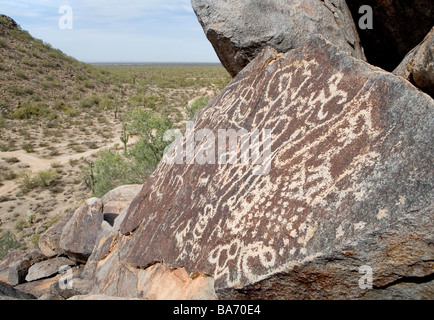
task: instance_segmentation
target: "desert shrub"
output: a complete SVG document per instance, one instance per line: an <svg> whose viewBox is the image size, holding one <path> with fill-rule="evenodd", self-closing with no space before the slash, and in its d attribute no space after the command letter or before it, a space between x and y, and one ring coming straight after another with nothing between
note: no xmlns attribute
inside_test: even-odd
<svg viewBox="0 0 434 320"><path fill-rule="evenodd" d="M17 108L12 112L11 117L15 119L21 120L30 119L34 117L41 117L53 119L57 116L48 106L47 104L40 102L35 103L23 102L20 107Z"/></svg>
<svg viewBox="0 0 434 320"><path fill-rule="evenodd" d="M0 39L0 48L8 48L8 44L4 39Z"/></svg>
<svg viewBox="0 0 434 320"><path fill-rule="evenodd" d="M25 88L14 86L12 86L8 88L8 91L12 94L16 96L31 95L35 94L33 89L28 87L23 87Z"/></svg>
<svg viewBox="0 0 434 320"><path fill-rule="evenodd" d="M21 70L19 70L14 74L20 79L28 80L29 78L25 72Z"/></svg>
<svg viewBox="0 0 434 320"><path fill-rule="evenodd" d="M54 61L50 59L46 59L42 61L42 66L48 68L56 68L57 66L57 65L56 61Z"/></svg>
<svg viewBox="0 0 434 320"><path fill-rule="evenodd" d="M29 171L21 171L19 175L19 186L23 189L27 191L29 191L35 188L36 188L37 185L35 181L32 176L32 173Z"/></svg>
<svg viewBox="0 0 434 320"><path fill-rule="evenodd" d="M192 105L187 106L185 112L186 110L187 119L190 120L192 119L197 112L206 106L209 102L209 98L208 96L204 96L194 100L191 104Z"/></svg>
<svg viewBox="0 0 434 320"><path fill-rule="evenodd" d="M8 230L1 235L0 240L0 260L4 258L10 251L24 248L24 245L19 242L11 231Z"/></svg>
<svg viewBox="0 0 434 320"><path fill-rule="evenodd" d="M82 99L80 102L80 106L83 108L90 108L94 106L98 106L100 102L100 98L98 96L94 95L88 98Z"/></svg>
<svg viewBox="0 0 434 320"><path fill-rule="evenodd" d="M95 84L91 81L90 80L86 80L85 82L84 80L83 86L87 89L93 89L95 88Z"/></svg>
<svg viewBox="0 0 434 320"><path fill-rule="evenodd" d="M20 160L16 157L6 157L8 158L4 158L4 161L9 164L14 164L20 162Z"/></svg>
<svg viewBox="0 0 434 320"><path fill-rule="evenodd" d="M87 185L91 187L95 196L100 197L109 191L123 184L142 183L153 172L163 156L164 151L171 141L165 141L165 133L174 126L167 115L160 116L156 114L138 107L134 109L127 118L129 122L128 131L132 134L138 135L139 139L127 154L121 154L114 150L110 150L102 152L94 163L83 171L83 177Z"/></svg>
<svg viewBox="0 0 434 320"><path fill-rule="evenodd" d="M21 62L24 64L30 67L34 67L38 64L36 62L29 59L25 59Z"/></svg>
<svg viewBox="0 0 434 320"><path fill-rule="evenodd" d="M98 159L95 162L93 167L86 168L87 171L85 175L87 179L89 179L88 185L93 189L94 195L101 198L104 194L120 185L129 184L129 165L126 159L120 154L113 150L109 149L109 150L102 152Z"/></svg>
<svg viewBox="0 0 434 320"><path fill-rule="evenodd" d="M46 170L38 171L33 179L36 185L41 188L46 188L53 184L59 177L58 173L53 170L50 169Z"/></svg>
<svg viewBox="0 0 434 320"><path fill-rule="evenodd" d="M131 166L133 173L133 179L137 182L142 182L153 172L163 156L164 151L171 141L165 141L165 134L168 130L173 129L173 124L167 115L160 116L154 113L136 107L129 116L130 124L128 128L131 133L140 137L140 138L130 150L128 155L132 162Z"/></svg>
<svg viewBox="0 0 434 320"><path fill-rule="evenodd" d="M25 143L22 145L22 149L28 153L32 153L35 152L34 147L35 146L31 143Z"/></svg>
<svg viewBox="0 0 434 320"><path fill-rule="evenodd" d="M19 232L23 230L26 226L27 224L25 220L19 220L15 225L15 230Z"/></svg>

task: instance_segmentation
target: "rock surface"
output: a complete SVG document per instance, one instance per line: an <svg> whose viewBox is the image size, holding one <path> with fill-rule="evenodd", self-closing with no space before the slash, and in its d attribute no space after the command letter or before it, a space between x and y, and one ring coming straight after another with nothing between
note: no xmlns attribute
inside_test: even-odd
<svg viewBox="0 0 434 320"><path fill-rule="evenodd" d="M410 52L393 72L396 75L403 77L411 82L419 88L434 97L434 27L421 43Z"/></svg>
<svg viewBox="0 0 434 320"><path fill-rule="evenodd" d="M96 198L90 198L80 208L76 210L74 214L62 229L62 233L59 241L60 247L68 256L70 258L76 261L83 262L85 263L92 252L103 218L103 213L102 211L103 205L100 199Z"/></svg>
<svg viewBox="0 0 434 320"><path fill-rule="evenodd" d="M1 281L0 282L0 300L31 300L36 299L36 297L32 295L18 290L13 288L12 286Z"/></svg>
<svg viewBox="0 0 434 320"><path fill-rule="evenodd" d="M29 269L25 280L29 282L49 277L53 275L57 274L62 267L72 266L76 263L64 257L59 257L40 262L35 264Z"/></svg>
<svg viewBox="0 0 434 320"><path fill-rule="evenodd" d="M34 250L28 253L24 253L17 255L15 253L11 253L11 255L6 257L5 261L8 261L9 265L8 270L8 278L6 282L11 285L14 286L25 282L25 279L28 273L29 268L36 263L44 260L47 258L38 250ZM22 251L16 251L16 253L20 253ZM10 258L13 257L13 259Z"/></svg>
<svg viewBox="0 0 434 320"><path fill-rule="evenodd" d="M336 298L360 298L367 292L358 286L360 266L366 265L374 270L374 287L382 287L406 277L425 277L432 273L434 262L432 223L434 211L432 205L434 182L432 167L433 155L434 101L402 79L349 56L324 39L317 38L283 56L271 49L264 52L243 70L213 102L196 116L194 124L196 131L207 128L217 136L218 129L271 130L271 169L263 175L254 174L257 167L251 164L222 165L206 164L169 164L162 162L130 206L120 228L120 237L112 241L108 255L97 272L99 288L105 293L107 283L122 285L131 281L129 268L147 268L161 260L173 268L183 266L190 275L198 271L214 276L216 290L220 298L308 298L313 299ZM173 150L184 145L183 139L178 139Z"/></svg>
<svg viewBox="0 0 434 320"><path fill-rule="evenodd" d="M56 283L62 279L63 275L59 274L58 274L53 277L24 283L16 286L14 288L26 293L30 294L34 296L38 299L43 296L51 293L51 286L55 283Z"/></svg>
<svg viewBox="0 0 434 320"><path fill-rule="evenodd" d="M124 185L110 191L100 199L103 205L104 220L108 222L112 227L116 219L121 212L127 207L140 191L143 185Z"/></svg>
<svg viewBox="0 0 434 320"><path fill-rule="evenodd" d="M60 239L63 229L68 222L74 214L74 211L70 211L70 212L63 217L63 218L48 229L42 234L38 242L38 246L42 253L49 258L51 258L64 253L60 246Z"/></svg>
<svg viewBox="0 0 434 320"><path fill-rule="evenodd" d="M382 67L386 70L391 71L395 69L409 51L422 41L434 24L434 1L430 0L395 0L391 1L379 0L351 0L346 2L350 9L356 25L362 16L358 11L361 6L368 5L372 8L373 14L373 29L357 29L367 58L371 64Z"/></svg>
<svg viewBox="0 0 434 320"><path fill-rule="evenodd" d="M212 44L223 65L233 77L237 74L266 47L270 46L282 53L301 46L312 35L321 35L336 45L342 50L358 58L364 59L364 54L359 42L359 38L349 10L344 0L294 0L290 1L262 0L228 1L222 0L191 0L193 8L209 40Z"/></svg>

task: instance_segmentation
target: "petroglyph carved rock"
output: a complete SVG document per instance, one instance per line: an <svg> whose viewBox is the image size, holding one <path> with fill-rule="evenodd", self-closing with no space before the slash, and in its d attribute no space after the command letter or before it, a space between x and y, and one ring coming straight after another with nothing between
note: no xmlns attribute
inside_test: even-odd
<svg viewBox="0 0 434 320"><path fill-rule="evenodd" d="M130 206L120 228L120 233L111 242L108 255L99 264L102 269L124 270L104 277L104 272L95 272L99 281L114 283L121 287L127 278L128 268L145 269L159 260L172 267L184 267L189 274L199 271L214 277L216 290L220 298L284 298L361 297L366 293L358 287L359 275L357 271L361 264L369 264L375 272L374 286L386 286L401 278L429 276L433 267L432 225L433 173L432 169L434 105L433 100L402 79L349 56L322 38L315 38L302 47L281 55L268 48L243 70L220 95L194 118L194 128L210 130L216 134L221 129L272 130L271 167L268 175L254 175L254 164L170 164L162 162ZM174 143L186 143L181 138Z"/></svg>

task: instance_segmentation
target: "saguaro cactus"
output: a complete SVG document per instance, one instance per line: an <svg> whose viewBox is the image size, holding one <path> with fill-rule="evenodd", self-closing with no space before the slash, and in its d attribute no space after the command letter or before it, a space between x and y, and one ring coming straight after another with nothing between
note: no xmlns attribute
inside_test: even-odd
<svg viewBox="0 0 434 320"><path fill-rule="evenodd" d="M121 141L124 145L124 152L126 155L127 151L127 144L129 140L129 136L126 132L126 125L124 122L123 127L123 132L121 137L120 138Z"/></svg>

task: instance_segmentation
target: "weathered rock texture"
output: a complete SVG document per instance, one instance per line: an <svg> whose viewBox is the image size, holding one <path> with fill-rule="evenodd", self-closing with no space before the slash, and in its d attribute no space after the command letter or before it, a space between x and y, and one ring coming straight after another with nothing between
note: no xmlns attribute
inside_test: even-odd
<svg viewBox="0 0 434 320"><path fill-rule="evenodd" d="M30 294L22 292L16 289L15 289L10 285L1 281L0 282L0 300L31 300L36 299L36 297Z"/></svg>
<svg viewBox="0 0 434 320"><path fill-rule="evenodd" d="M395 0L391 1L379 0L351 0L346 2L350 9L356 25L362 16L359 12L359 8L364 5L370 5L373 11L373 29L367 29L363 30L358 27L358 32L367 58L369 62L386 70L390 71L394 70L408 52L424 39L425 36L434 25L434 1L430 0Z"/></svg>
<svg viewBox="0 0 434 320"><path fill-rule="evenodd" d="M357 32L349 10L344 0L294 0L290 1L260 0L230 1L220 0L191 0L192 4L199 21L222 63L233 77L239 72L256 56L266 47L270 46L281 52L286 52L302 45L312 35L321 35L336 45L342 50L358 58L364 59L364 53L360 46Z"/></svg>
<svg viewBox="0 0 434 320"><path fill-rule="evenodd" d="M59 257L47 260L34 264L29 270L25 280L29 282L41 279L47 278L58 273L62 267L67 267L75 265L75 262L63 257Z"/></svg>
<svg viewBox="0 0 434 320"><path fill-rule="evenodd" d="M120 233L100 245L104 250L95 272L99 294L129 296L122 288L137 287L136 273L162 261L172 268L183 267L191 275L198 271L214 277L216 290L220 298L294 299L360 298L368 292L359 287L359 268L365 264L373 269L374 288L383 289L408 279L425 279L432 274L434 265L432 221L434 212L432 203L434 186L433 159L434 101L401 78L353 58L322 38L317 38L282 56L272 49L265 51L243 70L216 99L196 116L194 123L196 131L209 128L216 136L219 129L246 129L241 138L255 128L272 130L271 169L268 174L255 175L256 166L252 164L168 164L163 161L132 203L120 226ZM174 146L181 147L185 142L179 137ZM260 143L252 138L253 147Z"/></svg>
<svg viewBox="0 0 434 320"><path fill-rule="evenodd" d="M38 250L34 250L26 253L22 253L19 249L18 251L14 251L7 255L4 260L8 262L8 277L5 282L9 284L14 286L20 284L24 282L30 267L35 264L46 259L46 257Z"/></svg>
<svg viewBox="0 0 434 320"><path fill-rule="evenodd" d="M63 218L48 229L42 234L38 242L38 246L44 255L50 258L54 257L60 254L64 253L60 246L60 239L63 229L68 222L74 214L75 211L70 211L70 212L63 217Z"/></svg>
<svg viewBox="0 0 434 320"><path fill-rule="evenodd" d="M96 198L91 198L84 203L80 208L76 210L74 214L62 229L62 233L59 242L60 248L72 259L82 262L86 262L92 251L95 244L96 238L102 222L103 220L102 203L100 199Z"/></svg>
<svg viewBox="0 0 434 320"><path fill-rule="evenodd" d="M392 72L395 74L408 80L418 87L432 96L434 96L434 27L423 41L408 54L397 68Z"/></svg>

